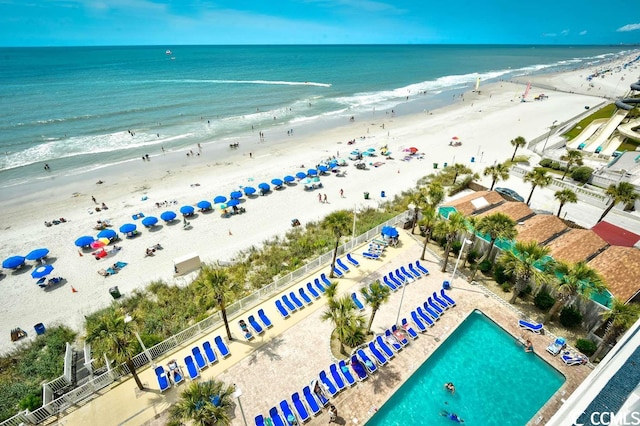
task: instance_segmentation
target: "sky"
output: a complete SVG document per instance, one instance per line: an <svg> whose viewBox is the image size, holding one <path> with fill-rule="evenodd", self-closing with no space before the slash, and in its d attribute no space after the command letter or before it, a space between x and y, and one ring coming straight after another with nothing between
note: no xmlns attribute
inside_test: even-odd
<svg viewBox="0 0 640 426"><path fill-rule="evenodd" d="M634 0L609 0L602 2L591 0L539 0L534 2L509 0L277 0L0 0L0 46L185 45L276 44L548 44L552 45L601 44L640 44L640 14Z"/></svg>

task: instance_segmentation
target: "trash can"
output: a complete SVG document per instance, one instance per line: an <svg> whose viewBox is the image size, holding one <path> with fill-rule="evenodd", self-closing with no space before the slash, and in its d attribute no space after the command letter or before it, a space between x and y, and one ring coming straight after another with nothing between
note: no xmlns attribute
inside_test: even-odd
<svg viewBox="0 0 640 426"><path fill-rule="evenodd" d="M448 164L449 163L445 162L443 164L443 168L447 168Z"/></svg>
<svg viewBox="0 0 640 426"><path fill-rule="evenodd" d="M475 161L475 157L471 157L471 163L474 163Z"/></svg>
<svg viewBox="0 0 640 426"><path fill-rule="evenodd" d="M113 299L117 299L121 297L121 294L117 286L113 287L110 287L109 292L113 298Z"/></svg>
<svg viewBox="0 0 640 426"><path fill-rule="evenodd" d="M448 290L451 288L450 282L446 280L443 283L443 289Z"/></svg>
<svg viewBox="0 0 640 426"><path fill-rule="evenodd" d="M433 168L436 169L438 168L438 163L433 163Z"/></svg>
<svg viewBox="0 0 640 426"><path fill-rule="evenodd" d="M43 323L39 323L34 326L34 329L37 335L42 335L45 333L46 329Z"/></svg>
<svg viewBox="0 0 640 426"><path fill-rule="evenodd" d="M386 194L385 195L385 191L381 191L381 196L380 194L381 198L384 198Z"/></svg>
<svg viewBox="0 0 640 426"><path fill-rule="evenodd" d="M369 192L364 192L364 199L369 199Z"/></svg>

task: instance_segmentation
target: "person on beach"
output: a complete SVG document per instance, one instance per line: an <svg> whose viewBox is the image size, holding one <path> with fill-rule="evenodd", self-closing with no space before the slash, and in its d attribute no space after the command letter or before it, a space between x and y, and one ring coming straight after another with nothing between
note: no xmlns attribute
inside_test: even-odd
<svg viewBox="0 0 640 426"><path fill-rule="evenodd" d="M322 202L322 193L321 195L319 192L318 197L319 202L323 203Z"/></svg>
<svg viewBox="0 0 640 426"><path fill-rule="evenodd" d="M97 201L95 197L93 196L91 197L93 202L95 203L93 204L97 204Z"/></svg>
<svg viewBox="0 0 640 426"><path fill-rule="evenodd" d="M340 189L340 197L343 198L344 198L344 193L343 189Z"/></svg>
<svg viewBox="0 0 640 426"><path fill-rule="evenodd" d="M329 423L335 422L337 418L337 408L332 404L329 409Z"/></svg>
<svg viewBox="0 0 640 426"><path fill-rule="evenodd" d="M327 196L327 194L324 194L323 203L328 203Z"/></svg>

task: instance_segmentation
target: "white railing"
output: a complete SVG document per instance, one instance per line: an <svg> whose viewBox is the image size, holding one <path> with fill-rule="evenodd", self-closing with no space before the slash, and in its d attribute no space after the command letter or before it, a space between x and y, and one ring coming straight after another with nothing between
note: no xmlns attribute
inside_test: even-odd
<svg viewBox="0 0 640 426"><path fill-rule="evenodd" d="M106 372L93 378L83 385L76 388L56 399L51 400L33 412L23 411L1 423L0 426L20 426L24 424L36 424L55 420L51 418L71 407L86 404L92 395L130 373L129 369L124 363ZM256 305L299 279L315 271L321 266L331 261L333 256L333 250L319 256L298 269L274 280L274 282L235 302L226 308L227 315L231 316L237 312L242 312ZM209 317L148 349L147 350L153 360L159 358L188 342L207 333L222 322L221 313L217 312ZM379 235L383 226L392 226L408 218L406 211L338 247L338 255L345 253ZM42 386L53 395L55 391L63 389L70 385L64 375ZM144 350L133 358L136 369L143 367L150 362Z"/></svg>

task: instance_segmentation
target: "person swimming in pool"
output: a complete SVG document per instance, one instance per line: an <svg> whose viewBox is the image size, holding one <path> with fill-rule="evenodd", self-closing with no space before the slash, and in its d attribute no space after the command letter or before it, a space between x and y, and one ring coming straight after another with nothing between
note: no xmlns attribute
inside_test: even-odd
<svg viewBox="0 0 640 426"><path fill-rule="evenodd" d="M453 394L455 393L455 387L453 383L451 382L449 382L445 384L445 388Z"/></svg>
<svg viewBox="0 0 640 426"><path fill-rule="evenodd" d="M451 412L445 411L447 410L442 410L440 414L441 414L441 416L445 417L457 423L464 423L464 420L460 418L457 414Z"/></svg>

